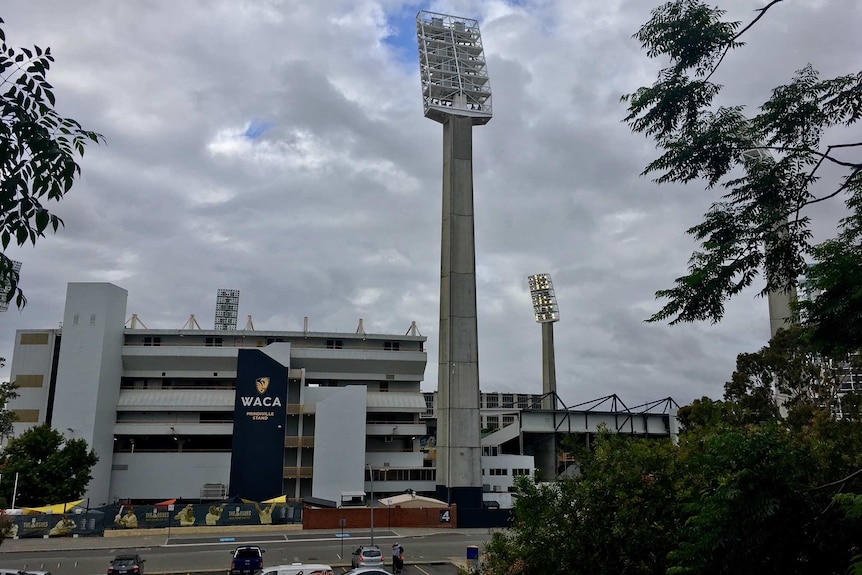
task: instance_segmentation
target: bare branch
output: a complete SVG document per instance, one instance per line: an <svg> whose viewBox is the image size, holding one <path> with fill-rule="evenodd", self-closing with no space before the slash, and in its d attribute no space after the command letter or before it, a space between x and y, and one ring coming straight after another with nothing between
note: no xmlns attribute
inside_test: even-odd
<svg viewBox="0 0 862 575"><path fill-rule="evenodd" d="M784 0L772 0L771 2L762 8L756 10L756 12L760 12L756 18L755 18L739 32L729 41L717 63L715 65L705 79L704 82L708 82L711 77L716 71L728 53L734 42L744 33L752 27L765 15L766 11L776 4Z"/></svg>

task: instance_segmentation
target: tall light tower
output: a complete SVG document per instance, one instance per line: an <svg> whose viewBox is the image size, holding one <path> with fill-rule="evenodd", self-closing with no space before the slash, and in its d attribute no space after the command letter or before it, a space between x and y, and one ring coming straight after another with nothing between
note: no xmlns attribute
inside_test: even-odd
<svg viewBox="0 0 862 575"><path fill-rule="evenodd" d="M553 324L559 320L559 310L550 274L538 274L527 277L536 321L542 325L542 372L543 392L542 409L555 409L556 380L554 346Z"/></svg>
<svg viewBox="0 0 862 575"><path fill-rule="evenodd" d="M780 289L771 290L767 295L770 326L770 338L774 337L779 329L787 329L793 322L792 303L798 298L795 284L789 288L784 290ZM740 154L747 171L754 169L761 164L774 163L774 158L768 151L761 148L752 148L744 151ZM784 217L783 224L779 224L779 234L786 234L788 216Z"/></svg>
<svg viewBox="0 0 862 575"><path fill-rule="evenodd" d="M474 20L420 10L416 19L424 112L425 116L443 125L442 235L438 383L437 496L464 509L481 509L482 497L478 355L472 162L472 126L486 124L492 117L490 87L478 23Z"/></svg>
<svg viewBox="0 0 862 575"><path fill-rule="evenodd" d="M559 310L550 274L538 274L527 277L536 321L542 325L542 376L543 390L542 409L553 410L556 406L556 381L554 347L553 324L559 320ZM541 479L548 481L555 479L557 474L556 443L556 434L550 434L535 441L532 447L535 462Z"/></svg>

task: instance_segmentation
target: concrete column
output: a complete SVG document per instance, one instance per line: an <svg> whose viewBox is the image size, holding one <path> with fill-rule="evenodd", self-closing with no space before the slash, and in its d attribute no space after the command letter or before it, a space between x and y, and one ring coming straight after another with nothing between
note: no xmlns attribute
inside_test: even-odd
<svg viewBox="0 0 862 575"><path fill-rule="evenodd" d="M555 364L554 345L553 322L541 323L542 333L542 370L543 392L546 396L543 400L542 405L542 409L556 409L556 398L546 395L552 392L556 395L556 383Z"/></svg>
<svg viewBox="0 0 862 575"><path fill-rule="evenodd" d="M770 326L770 337L774 337L779 329L787 329L793 324L793 320L791 306L791 302L796 299L796 290L792 289L787 291L770 291L768 294L768 302Z"/></svg>
<svg viewBox="0 0 862 575"><path fill-rule="evenodd" d="M438 496L463 508L479 508L482 504L481 486L480 403L478 360L472 162L472 120L466 117L449 116L443 124L444 132L442 232L438 383L437 480Z"/></svg>

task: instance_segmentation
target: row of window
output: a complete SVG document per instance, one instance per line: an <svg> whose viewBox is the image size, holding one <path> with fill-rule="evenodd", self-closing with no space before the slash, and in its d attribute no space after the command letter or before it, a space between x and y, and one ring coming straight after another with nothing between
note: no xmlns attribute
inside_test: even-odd
<svg viewBox="0 0 862 575"><path fill-rule="evenodd" d="M493 468L482 471L483 475L487 474L489 476L509 476L509 469L503 468ZM531 470L526 468L512 468L512 477L527 476L531 475Z"/></svg>

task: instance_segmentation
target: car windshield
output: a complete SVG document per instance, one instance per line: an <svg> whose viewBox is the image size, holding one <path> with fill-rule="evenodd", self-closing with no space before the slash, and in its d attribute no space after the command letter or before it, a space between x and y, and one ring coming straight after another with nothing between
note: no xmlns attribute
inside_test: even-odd
<svg viewBox="0 0 862 575"><path fill-rule="evenodd" d="M255 549L239 549L236 553L235 557L240 559L253 558L259 558L260 554L259 550Z"/></svg>
<svg viewBox="0 0 862 575"><path fill-rule="evenodd" d="M381 556L381 552L379 550L375 549L365 549L362 554L367 557L377 557Z"/></svg>
<svg viewBox="0 0 862 575"><path fill-rule="evenodd" d="M132 558L118 558L113 561L113 565L116 567L129 567L135 565L135 560Z"/></svg>

